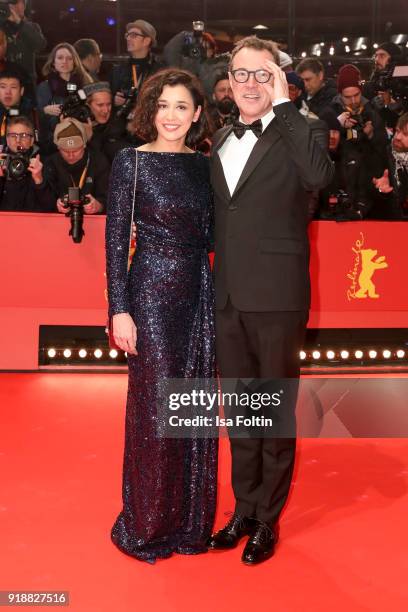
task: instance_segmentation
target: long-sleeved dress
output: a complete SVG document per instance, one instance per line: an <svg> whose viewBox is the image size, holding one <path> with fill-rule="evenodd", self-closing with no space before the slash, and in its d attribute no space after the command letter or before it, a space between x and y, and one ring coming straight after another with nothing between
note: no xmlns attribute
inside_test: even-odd
<svg viewBox="0 0 408 612"><path fill-rule="evenodd" d="M110 315L129 312L137 327L137 356L128 355L129 381L126 414L123 480L123 508L112 529L112 541L124 552L139 559L151 562L174 553L195 554L206 550L205 542L211 531L214 519L216 495L217 440L213 438L171 439L158 436L157 431L159 387L164 378L210 378L215 376L213 289L207 254L211 231L212 205L208 160L200 153L185 154L137 151L137 177L134 219L137 227L137 248L128 274L127 262L136 159L136 150L129 148L119 152L113 164L107 212L107 272Z"/></svg>

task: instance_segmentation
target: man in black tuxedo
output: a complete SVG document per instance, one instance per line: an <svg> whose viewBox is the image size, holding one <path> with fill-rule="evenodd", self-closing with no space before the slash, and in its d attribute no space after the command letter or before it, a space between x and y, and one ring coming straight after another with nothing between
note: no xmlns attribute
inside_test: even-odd
<svg viewBox="0 0 408 612"><path fill-rule="evenodd" d="M295 379L295 387L300 371L299 354L307 322L310 300L307 190L322 188L331 181L333 171L330 159L313 135L313 127L307 123L289 99L288 84L279 66L278 52L275 44L252 36L238 42L232 53L229 77L235 100L240 112L240 121L217 132L213 141L212 182L215 193L215 263L217 359L222 378L255 379ZM294 463L296 442L295 433L292 437L256 438L231 437L232 467L232 484L236 501L235 512L226 526L211 537L208 543L210 550L234 548L244 535L250 535L241 560L248 565L259 563L272 556L278 536L278 520L288 495ZM294 422L295 396L291 405Z"/></svg>

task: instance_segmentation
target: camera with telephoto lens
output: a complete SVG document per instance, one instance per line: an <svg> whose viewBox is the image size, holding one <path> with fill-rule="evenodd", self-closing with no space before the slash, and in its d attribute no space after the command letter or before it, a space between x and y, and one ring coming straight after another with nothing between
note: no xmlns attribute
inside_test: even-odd
<svg viewBox="0 0 408 612"><path fill-rule="evenodd" d="M83 89L78 89L76 84L68 83L67 86L68 97L61 106L61 116L65 118L73 118L85 124L91 117L91 111L87 104L87 98Z"/></svg>
<svg viewBox="0 0 408 612"><path fill-rule="evenodd" d="M133 87L127 90L121 90L121 93L125 99L124 104L117 110L116 115L117 118L124 118L128 119L130 114L134 107L136 103L138 92L138 87Z"/></svg>
<svg viewBox="0 0 408 612"><path fill-rule="evenodd" d="M82 194L79 187L68 187L68 193L63 198L63 205L67 210L66 216L71 217L71 227L69 234L75 243L80 243L85 233L83 229L84 210L83 209L84 205L89 203L89 196Z"/></svg>
<svg viewBox="0 0 408 612"><path fill-rule="evenodd" d="M191 59L200 60L205 60L207 56L206 48L203 43L204 21L193 21L193 31L186 33L182 50L182 55Z"/></svg>
<svg viewBox="0 0 408 612"><path fill-rule="evenodd" d="M32 159L38 154L39 150L38 146L34 146L28 150L25 150L19 147L17 153L8 152L0 158L0 166L3 170L4 173L8 175L9 179L18 181L30 174L28 169Z"/></svg>
<svg viewBox="0 0 408 612"><path fill-rule="evenodd" d="M391 64L383 70L378 72L373 79L376 97L373 101L378 111L385 107L382 99L378 94L381 92L389 92L391 96L395 101L388 105L388 108L395 113L401 114L408 111L408 66L398 66Z"/></svg>
<svg viewBox="0 0 408 612"><path fill-rule="evenodd" d="M9 5L13 5L17 4L18 0L0 0L0 23L5 21L10 17L11 13Z"/></svg>

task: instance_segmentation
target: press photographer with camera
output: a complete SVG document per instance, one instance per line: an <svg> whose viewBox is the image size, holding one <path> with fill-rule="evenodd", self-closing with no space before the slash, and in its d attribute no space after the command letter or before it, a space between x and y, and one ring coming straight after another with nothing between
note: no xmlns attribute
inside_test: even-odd
<svg viewBox="0 0 408 612"><path fill-rule="evenodd" d="M127 123L124 116L117 117L113 112L111 87L108 82L99 81L85 86L84 91L87 97L87 104L91 113L92 128L93 132L92 137L88 144L93 150L102 152L111 164L117 152L127 146L141 144L141 140L135 143L130 135L127 131Z"/></svg>
<svg viewBox="0 0 408 612"><path fill-rule="evenodd" d="M10 117L23 115L31 119L31 104L24 97L24 88L21 82L19 75L12 71L5 71L0 74L0 146L5 146L6 142L6 138L7 124Z"/></svg>
<svg viewBox="0 0 408 612"><path fill-rule="evenodd" d="M163 64L153 55L152 48L156 45L157 37L156 30L153 25L146 21L139 19L126 25L126 31L125 36L129 58L126 63L114 66L111 73L110 80L111 88L114 99L114 105L118 110L119 115L123 116L127 119L136 102L137 96L141 86L146 78L163 68Z"/></svg>
<svg viewBox="0 0 408 612"><path fill-rule="evenodd" d="M63 106L70 94L68 88L73 87L78 90L93 81L82 65L78 55L73 46L64 42L55 46L49 55L42 71L46 79L37 86L37 102L40 119L40 147L44 154L54 153L53 136L55 128L59 121Z"/></svg>
<svg viewBox="0 0 408 612"><path fill-rule="evenodd" d="M35 55L46 48L46 40L39 25L27 19L25 14L26 8L26 4L25 0L0 0L0 24L6 33L8 48L7 55L9 60L18 64L28 73L32 85L36 84L37 78L35 64Z"/></svg>
<svg viewBox="0 0 408 612"><path fill-rule="evenodd" d="M408 84L398 80L393 78L394 69L398 65L405 63L401 48L396 44L392 42L384 42L379 45L374 54L374 68L369 81L364 84L363 93L366 98L372 101L373 105L380 114L386 126L391 132L395 129L399 116L408 110ZM405 104L398 100L399 95L405 91L406 97Z"/></svg>
<svg viewBox="0 0 408 612"><path fill-rule="evenodd" d="M391 143L388 148L388 165L382 176L373 179L374 184L384 202L384 208L388 208L389 212L389 218L403 220L408 220L408 113L406 113L398 119L394 136Z"/></svg>
<svg viewBox="0 0 408 612"><path fill-rule="evenodd" d="M7 126L6 141L7 145L0 155L0 210L7 211L55 212L55 200L49 187L43 179L43 166L38 152L38 148L34 143L34 126L28 118L23 116L9 118Z"/></svg>
<svg viewBox="0 0 408 612"><path fill-rule="evenodd" d="M205 31L205 25L203 21L194 21L192 24L192 30L179 32L165 45L163 52L163 56L165 63L169 66L175 66L189 71L198 76L204 88L207 98L211 100L215 84L216 75L221 72L228 70L230 56L228 53L218 54L216 42L214 38L210 33Z"/></svg>
<svg viewBox="0 0 408 612"><path fill-rule="evenodd" d="M65 214L69 213L69 203L67 199L70 188L78 188L80 197L83 203L83 213L88 214L96 214L103 213L105 209L110 169L110 165L101 152L96 152L86 145L91 135L88 125L84 124L73 118L67 118L60 122L55 129L54 142L59 151L45 161L45 177L48 185L53 192L58 211Z"/></svg>
<svg viewBox="0 0 408 612"><path fill-rule="evenodd" d="M336 164L336 176L331 186L340 187L338 206L333 207L334 218L341 220L359 220L367 217L372 206L374 193L372 182L373 177L381 175L386 165L387 134L382 119L367 99L362 96L361 75L357 67L348 63L340 68L337 82L338 94L320 116L332 130L336 125L340 136L338 148L338 160ZM332 203L336 194L331 193Z"/></svg>

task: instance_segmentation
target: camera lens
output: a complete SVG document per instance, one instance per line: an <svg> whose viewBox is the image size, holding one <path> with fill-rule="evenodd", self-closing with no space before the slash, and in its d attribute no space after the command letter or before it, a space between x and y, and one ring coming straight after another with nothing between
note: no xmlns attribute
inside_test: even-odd
<svg viewBox="0 0 408 612"><path fill-rule="evenodd" d="M15 180L19 180L24 177L27 172L29 164L29 160L23 156L19 155L10 159L9 166L9 174L11 178Z"/></svg>

